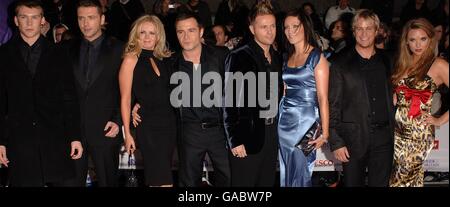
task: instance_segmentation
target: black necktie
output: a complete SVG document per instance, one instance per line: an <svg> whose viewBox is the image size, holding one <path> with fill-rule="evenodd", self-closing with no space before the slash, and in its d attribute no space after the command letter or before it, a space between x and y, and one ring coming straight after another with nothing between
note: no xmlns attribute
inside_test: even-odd
<svg viewBox="0 0 450 207"><path fill-rule="evenodd" d="M31 47L27 49L26 62L27 68L28 68L32 75L33 77L35 72L34 70L34 66L33 68L31 53L32 53L32 49Z"/></svg>
<svg viewBox="0 0 450 207"><path fill-rule="evenodd" d="M91 49L92 45L91 43L87 43L87 45L85 57L83 65L83 73L87 81L89 81L89 76L88 78L89 72L89 60L91 55L90 54Z"/></svg>

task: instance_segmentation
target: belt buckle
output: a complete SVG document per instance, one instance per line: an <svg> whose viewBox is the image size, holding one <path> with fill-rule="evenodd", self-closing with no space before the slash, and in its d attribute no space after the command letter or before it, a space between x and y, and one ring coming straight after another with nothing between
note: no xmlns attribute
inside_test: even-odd
<svg viewBox="0 0 450 207"><path fill-rule="evenodd" d="M207 123L203 122L202 124L201 122L201 128L203 129L207 129Z"/></svg>
<svg viewBox="0 0 450 207"><path fill-rule="evenodd" d="M270 125L274 123L274 118L265 118L264 121L265 121L265 125Z"/></svg>

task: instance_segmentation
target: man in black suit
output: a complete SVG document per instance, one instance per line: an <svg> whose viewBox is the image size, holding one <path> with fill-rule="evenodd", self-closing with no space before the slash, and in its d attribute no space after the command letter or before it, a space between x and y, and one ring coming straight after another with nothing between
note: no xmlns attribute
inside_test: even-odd
<svg viewBox="0 0 450 207"><path fill-rule="evenodd" d="M171 94L171 102L177 109L179 143L178 148L179 159L180 163L179 168L179 185L182 187L200 187L202 184L202 164L207 152L214 167L214 181L213 185L217 187L225 187L230 186L230 169L227 148L222 119L223 112L219 101L222 95L221 90L221 86L224 74L224 61L228 51L225 47L218 47L206 45L201 43L204 29L200 20L195 14L188 12L178 14L175 23L176 31L178 40L183 50L175 54L171 60L173 72L171 76L171 82L175 88ZM135 125L141 120L138 114L138 107L133 107L133 121ZM204 78L214 78L213 84L205 83ZM211 100L205 100L206 95L209 91ZM185 90L191 91L186 95ZM211 103L211 105L205 104L207 102ZM215 90L211 93L212 88ZM177 83L181 80L181 84Z"/></svg>
<svg viewBox="0 0 450 207"><path fill-rule="evenodd" d="M83 149L79 140L80 136L79 113L73 76L65 58L58 47L49 42L40 34L40 30L45 21L43 15L43 9L39 0L21 0L16 3L14 21L20 33L0 48L0 163L9 167L10 186L38 186L52 185L57 186L62 185L64 181L74 176L74 171L72 159L79 159L82 155Z"/></svg>
<svg viewBox="0 0 450 207"><path fill-rule="evenodd" d="M340 53L331 59L329 99L330 107L330 136L329 140L331 149L337 159L343 162L344 186L365 186L366 169L368 168L368 186L388 186L393 158L393 131L394 127L393 93L390 81L390 74L392 66L388 57L383 51L375 49L374 42L380 22L376 14L368 10L359 10L353 20L353 30L356 41L356 46Z"/></svg>
<svg viewBox="0 0 450 207"><path fill-rule="evenodd" d="M121 120L120 115L119 104L118 71L120 67L123 48L123 44L115 39L105 36L101 29L105 19L102 13L102 8L98 0L80 0L77 6L78 23L83 36L81 39L77 39L67 43L66 47L70 57L73 70L76 80L76 86L80 103L81 118L82 140L86 150L85 155L78 161L76 161L77 173L77 178L74 185L79 186L85 185L88 168L88 155L91 155L94 164L99 186L118 186L118 179L119 151L123 139L120 130Z"/></svg>
<svg viewBox="0 0 450 207"><path fill-rule="evenodd" d="M201 100L197 99L193 90L196 90L195 76L203 78L207 72L214 72L222 77L224 73L224 61L227 54L228 50L224 48L219 48L202 44L201 40L203 33L203 28L202 23L197 16L189 13L178 15L175 24L177 36L183 50L175 55L173 61L173 69L177 72L182 72L188 75L191 81L189 87L192 91L189 97L182 97L190 99L189 106L183 105L178 108L181 138L178 150L180 162L180 186L185 187L198 187L201 185L202 169L202 163L207 152L212 161L214 168L215 179L214 186L221 187L225 187L230 185L230 171L226 145L226 140L223 128L222 119L222 109L216 105L210 106L205 106L203 99L200 106L194 103ZM208 88L213 87L209 84L201 84L199 89L202 95ZM221 96L221 93L216 95L215 90L213 97Z"/></svg>
<svg viewBox="0 0 450 207"><path fill-rule="evenodd" d="M250 31L254 34L254 39L242 47L231 52L226 61L225 71L231 75L240 72L243 74L254 74L258 83L262 81L259 73L265 74L265 93L257 93L258 100L253 100L259 105L251 107L249 99L254 92L249 91L250 86L239 87L238 84L244 85L244 80L237 80L233 90L229 91L229 85L233 83L231 79L226 80L224 98L225 102L240 94L239 99L243 99L247 103L243 106L239 106L236 102L231 108L227 103L225 108L224 119L226 133L231 151L230 161L231 165L232 186L255 187L273 187L275 184L276 172L278 141L277 127L278 95L281 89L280 85L281 81L281 60L279 55L271 45L274 42L276 33L276 22L274 14L270 6L266 4L260 3L251 9L250 16ZM262 96L265 100L268 96L273 102L266 107L259 101ZM277 84L270 86L274 80ZM276 74L275 78L268 74ZM268 113L260 113L265 110Z"/></svg>

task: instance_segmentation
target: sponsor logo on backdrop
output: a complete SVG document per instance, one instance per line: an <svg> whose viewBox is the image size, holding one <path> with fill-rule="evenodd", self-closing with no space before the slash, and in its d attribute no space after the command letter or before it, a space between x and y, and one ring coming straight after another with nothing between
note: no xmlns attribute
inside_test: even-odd
<svg viewBox="0 0 450 207"><path fill-rule="evenodd" d="M439 167L439 163L441 163L437 160L433 159L429 159L424 161L424 166L430 168L437 168Z"/></svg>
<svg viewBox="0 0 450 207"><path fill-rule="evenodd" d="M434 140L433 147L432 149L435 150L439 150L439 140Z"/></svg>
<svg viewBox="0 0 450 207"><path fill-rule="evenodd" d="M334 162L331 160L324 160L320 159L322 160L316 160L315 163L315 167L323 167L334 166Z"/></svg>

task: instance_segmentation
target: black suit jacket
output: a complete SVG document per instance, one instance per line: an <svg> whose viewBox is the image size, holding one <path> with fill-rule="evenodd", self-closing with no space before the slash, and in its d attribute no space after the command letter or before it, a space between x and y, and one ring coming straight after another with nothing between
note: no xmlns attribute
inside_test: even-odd
<svg viewBox="0 0 450 207"><path fill-rule="evenodd" d="M329 141L332 152L333 151L342 147L347 147L351 157L359 157L364 155L364 153L369 146L370 120L370 106L366 83L363 75L364 71L359 68L358 59L359 54L353 46L337 54L330 59L330 74L329 93L330 115L330 136ZM390 82L390 77L392 65L388 56L382 50L377 50L377 53L381 58L386 70L386 82L380 84L384 85L387 102L390 128L394 129L394 110L392 98L393 92ZM378 142L393 142L393 130L392 136L379 138Z"/></svg>
<svg viewBox="0 0 450 207"><path fill-rule="evenodd" d="M80 131L78 107L74 78L67 63L67 59L63 54L54 44L44 40L42 44L42 51L34 77L26 67L19 49L20 36L16 36L0 48L0 145L6 145L7 155L10 160L10 165L11 184L16 186L25 185L31 185L42 186L44 182L60 181L73 175L73 163L70 158L70 142L80 138Z"/></svg>
<svg viewBox="0 0 450 207"><path fill-rule="evenodd" d="M245 94L241 97L245 100L245 106L239 107L224 107L224 117L225 129L230 148L236 147L242 144L244 145L247 153L252 154L258 153L263 147L265 139L265 120L260 118L260 110L266 110L261 108L260 109L258 102L256 102L256 107L249 107L247 102L248 98L248 86L244 86L244 90ZM231 52L227 59L226 59L225 72L242 72L243 75L250 71L256 74L256 79L258 79L258 72L266 71L263 58L257 51L262 50L253 39L251 42ZM281 56L271 48L272 64L276 63L281 67ZM282 87L281 68L277 71L270 71L273 72L278 72L278 93L281 94ZM234 100L236 96L236 85L234 85L232 94L224 94L224 96L232 96ZM278 103L281 96L278 94ZM233 106L237 106L235 102Z"/></svg>
<svg viewBox="0 0 450 207"><path fill-rule="evenodd" d="M83 75L83 71L79 64L81 39L77 39L67 43L64 46L70 58L70 64L76 80L76 87L80 105L81 118L82 140L91 146L103 145L107 142L115 141L119 142L123 141L122 133L119 132L116 138L111 138L105 137L104 127L108 121L113 121L121 127L120 104L120 93L118 83L118 74L122 60L123 48L123 43L113 38L105 37L101 44L100 52L90 80L89 84L86 84L85 76Z"/></svg>

